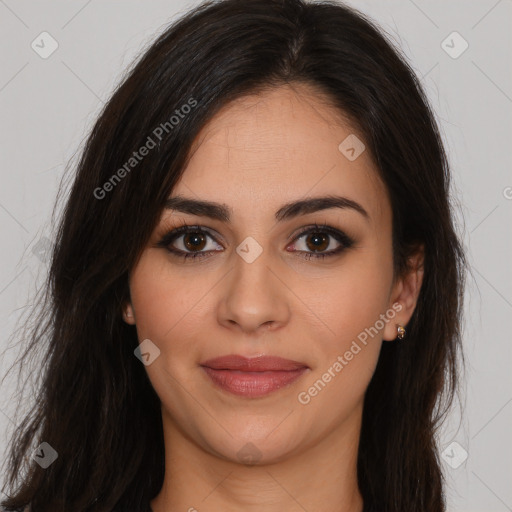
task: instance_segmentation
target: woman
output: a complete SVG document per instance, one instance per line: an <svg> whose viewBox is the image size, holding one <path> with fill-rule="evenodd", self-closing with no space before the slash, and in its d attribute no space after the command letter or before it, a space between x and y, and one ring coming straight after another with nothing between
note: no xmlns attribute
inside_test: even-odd
<svg viewBox="0 0 512 512"><path fill-rule="evenodd" d="M2 501L6 510L71 511L288 510L352 512L445 511L444 489L435 436L456 392L465 261L450 211L449 168L436 123L420 84L403 57L365 17L340 3L306 3L301 0L224 0L202 4L169 27L142 57L104 107L84 149L58 231L47 288L25 358L47 340L44 377L36 403L13 439L8 467L10 497Z"/></svg>

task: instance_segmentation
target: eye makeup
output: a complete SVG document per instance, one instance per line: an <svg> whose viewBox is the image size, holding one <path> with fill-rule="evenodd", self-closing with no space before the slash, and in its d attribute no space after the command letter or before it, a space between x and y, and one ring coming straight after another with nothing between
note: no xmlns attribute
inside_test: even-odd
<svg viewBox="0 0 512 512"><path fill-rule="evenodd" d="M155 247L166 249L172 256L186 261L213 257L214 253L222 250L222 246L209 228L199 225L190 225L186 223L178 227L168 228L160 238ZM298 257L308 260L319 260L332 257L340 254L347 249L353 246L354 240L344 232L327 224L319 225L315 223L301 228L291 243L287 247L295 246L299 240L305 237L309 244L313 243L313 248L310 252L301 250L289 251L296 252ZM204 251L204 245L208 245L207 239L210 239L221 248L212 249ZM333 241L338 243L337 247L325 252L318 252L317 248L323 251L322 247L327 242L327 247L331 246ZM182 248L175 247L178 240ZM199 251L192 250L195 246ZM184 240L188 241L186 246Z"/></svg>

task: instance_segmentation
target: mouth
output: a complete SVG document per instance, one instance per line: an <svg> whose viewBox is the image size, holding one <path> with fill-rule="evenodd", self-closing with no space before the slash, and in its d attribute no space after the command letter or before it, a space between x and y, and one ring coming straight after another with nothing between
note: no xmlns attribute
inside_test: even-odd
<svg viewBox="0 0 512 512"><path fill-rule="evenodd" d="M252 398L263 397L280 389L289 386L296 381L306 372L310 370L307 364L277 357L263 356L248 358L238 355L229 355L208 360L200 364L206 374L216 386L234 395Z"/></svg>

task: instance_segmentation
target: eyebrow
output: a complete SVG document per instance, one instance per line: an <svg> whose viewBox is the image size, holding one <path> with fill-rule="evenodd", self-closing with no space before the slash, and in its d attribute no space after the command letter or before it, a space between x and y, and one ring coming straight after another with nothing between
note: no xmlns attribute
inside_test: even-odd
<svg viewBox="0 0 512 512"><path fill-rule="evenodd" d="M370 217L368 213L360 204L353 200L342 196L328 195L330 196L308 198L284 204L275 214L276 221L280 222L311 213L333 208L351 209L359 213L368 221L370 221ZM227 223L229 223L231 218L232 210L228 205L204 200L200 200L188 198L179 195L167 199L165 203L165 209L172 210L188 214L207 217Z"/></svg>

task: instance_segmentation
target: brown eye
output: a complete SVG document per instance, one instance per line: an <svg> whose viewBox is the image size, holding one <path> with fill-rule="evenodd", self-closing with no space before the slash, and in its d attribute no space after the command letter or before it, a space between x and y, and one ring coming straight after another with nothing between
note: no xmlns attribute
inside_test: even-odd
<svg viewBox="0 0 512 512"><path fill-rule="evenodd" d="M302 231L288 248L292 247L292 252L296 252L305 259L316 259L334 256L351 247L355 243L350 237L341 231L326 225L321 226L315 225ZM190 258L194 259L212 256L212 253L220 251L224 249L209 232L204 230L201 226L192 226L185 225L166 233L156 246L164 248L174 256L180 257L185 259Z"/></svg>
<svg viewBox="0 0 512 512"><path fill-rule="evenodd" d="M296 237L294 242L291 246L295 252L301 253L300 256L306 259L324 258L336 255L351 247L354 243L354 240L344 233L327 225L320 226L316 224L314 226L304 230Z"/></svg>
<svg viewBox="0 0 512 512"><path fill-rule="evenodd" d="M196 250L202 250L206 244L206 238L203 233L188 233L183 236L183 243L187 250L193 251Z"/></svg>
<svg viewBox="0 0 512 512"><path fill-rule="evenodd" d="M224 249L216 241L212 235L198 226L192 226L184 225L165 234L161 240L157 244L157 246L167 249L172 255L184 258L183 259L200 257L200 258L209 256L209 253ZM209 239L214 241L209 243Z"/></svg>
<svg viewBox="0 0 512 512"><path fill-rule="evenodd" d="M306 238L306 246L312 251L322 251L326 250L329 245L329 239L330 235L319 233L309 233Z"/></svg>

